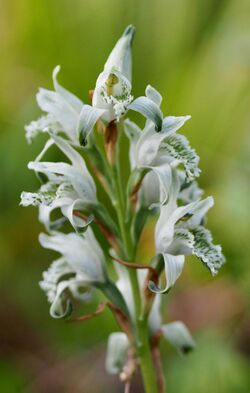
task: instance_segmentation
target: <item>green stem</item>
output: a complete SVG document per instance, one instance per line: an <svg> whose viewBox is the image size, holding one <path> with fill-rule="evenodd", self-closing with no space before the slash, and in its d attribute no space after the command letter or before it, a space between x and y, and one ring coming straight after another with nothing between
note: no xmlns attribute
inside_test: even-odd
<svg viewBox="0 0 250 393"><path fill-rule="evenodd" d="M148 328L147 319L138 319L137 321L138 329L138 333L137 352L139 360L143 381L146 393L158 393L158 388L156 379L155 370L153 364L149 340Z"/></svg>
<svg viewBox="0 0 250 393"><path fill-rule="evenodd" d="M140 318L142 306L141 303L141 297L139 284L136 269L129 269L129 273L135 308L135 326L136 348L145 390L146 393L158 393L158 389L156 380L155 371L153 365L150 347L148 330L147 317ZM124 195L120 173L119 152L119 142L117 147L116 164L112 167L113 177L113 181L116 198L114 201L114 206L116 210L120 229L123 246L123 257L128 261L132 261L135 259L136 249L136 245L133 244L130 233L130 223L126 223L125 217L126 213L125 208Z"/></svg>

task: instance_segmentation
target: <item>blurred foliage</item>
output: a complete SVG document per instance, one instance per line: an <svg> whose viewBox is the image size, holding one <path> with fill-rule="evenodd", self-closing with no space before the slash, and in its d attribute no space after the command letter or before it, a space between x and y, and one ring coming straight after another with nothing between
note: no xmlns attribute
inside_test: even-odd
<svg viewBox="0 0 250 393"><path fill-rule="evenodd" d="M134 49L133 91L135 96L142 94L148 82L159 89L163 96L163 113L178 115L191 114L192 118L183 130L201 157L202 174L200 180L208 195L214 195L216 204L209 216L209 225L215 234L215 240L222 244L228 262L219 275L228 279L236 289L241 301L239 311L222 323L213 322L215 333L200 335L198 350L187 359L180 359L166 347L165 359L169 393L196 392L244 393L250 390L249 377L247 371L250 350L249 321L246 311L249 301L250 271L248 262L250 253L249 231L250 211L249 201L250 189L249 173L250 135L250 4L249 0L154 0L84 0L1 0L0 27L0 122L1 210L0 249L1 253L0 276L1 288L0 369L0 392L78 392L86 390L73 385L66 385L66 378L59 384L52 383L53 377L47 372L51 365L82 355L88 357L87 347L96 350L95 345L104 341L109 331L117 328L108 312L85 324L68 324L50 319L46 301L38 286L42 271L51 260L52 254L41 249L36 238L42 228L38 222L36 209L23 209L18 206L21 190L35 190L38 185L34 175L27 170L27 162L35 157L44 142L41 137L31 147L26 144L23 126L40 115L34 99L38 86L51 87L51 73L54 66L61 63L62 69L60 79L64 85L88 102L88 90L92 88L110 50L126 25L132 23L137 27ZM171 302L179 292L186 292L198 282L209 285L212 280L207 271L191 259L170 297ZM145 259L153 253L152 230L144 233L140 254ZM97 380L88 392L102 392L105 386L104 380L100 388ZM106 391L120 392L119 388L108 379ZM69 364L64 370L81 380L84 371L75 374ZM93 365L98 373L103 366L96 361ZM212 296L203 303L204 308L216 298ZM93 304L88 304L83 312L93 309ZM46 383L39 384L39 374Z"/></svg>

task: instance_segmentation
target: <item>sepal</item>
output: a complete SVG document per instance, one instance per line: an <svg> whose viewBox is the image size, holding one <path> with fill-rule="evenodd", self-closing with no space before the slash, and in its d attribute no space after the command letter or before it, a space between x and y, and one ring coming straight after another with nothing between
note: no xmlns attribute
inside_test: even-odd
<svg viewBox="0 0 250 393"><path fill-rule="evenodd" d="M181 354L186 354L193 350L194 349L196 345L191 335L191 334L185 325L185 324L179 321L178 321L166 324L161 327L163 335Z"/></svg>
<svg viewBox="0 0 250 393"><path fill-rule="evenodd" d="M107 353L106 358L106 369L108 373L113 374L119 374L123 369L126 363L128 353L129 345L128 339L125 333L120 332L116 332L111 334L108 339Z"/></svg>
<svg viewBox="0 0 250 393"><path fill-rule="evenodd" d="M127 108L137 112L138 112L148 119L149 120L154 123L155 127L155 129L157 132L161 131L162 127L163 117L162 113L158 105L153 101L147 97L143 96L136 98Z"/></svg>

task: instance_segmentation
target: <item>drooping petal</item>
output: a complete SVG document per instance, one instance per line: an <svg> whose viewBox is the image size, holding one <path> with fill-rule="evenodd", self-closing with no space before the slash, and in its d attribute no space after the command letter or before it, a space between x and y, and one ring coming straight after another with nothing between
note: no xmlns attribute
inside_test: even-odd
<svg viewBox="0 0 250 393"><path fill-rule="evenodd" d="M77 143L76 129L79 115L83 106L83 103L80 99L60 85L57 80L57 75L61 67L57 66L53 72L53 79L55 91L51 91L46 89L41 88L37 94L37 100L38 104L42 110L48 113L55 121L61 125L61 131L64 131L72 142Z"/></svg>
<svg viewBox="0 0 250 393"><path fill-rule="evenodd" d="M156 130L159 131L162 129L162 125L163 117L162 113L158 105L153 101L147 97L142 96L137 98L129 105L128 109L130 109L140 113L141 114L149 120L154 123Z"/></svg>
<svg viewBox="0 0 250 393"><path fill-rule="evenodd" d="M63 162L58 163L46 162L38 162L34 161L28 163L28 168L44 174L52 181L58 184L66 181L72 185L78 194L80 199L87 200L94 202L96 199L96 193L95 186L93 180L88 177L84 177L79 170L75 168L71 165Z"/></svg>
<svg viewBox="0 0 250 393"><path fill-rule="evenodd" d="M213 275L217 274L219 269L225 261L225 259L222 253L221 246L219 245L214 245L213 242L212 236L209 230L201 226L199 226L190 230L194 238L193 253L195 255L207 266Z"/></svg>
<svg viewBox="0 0 250 393"><path fill-rule="evenodd" d="M57 285L56 294L50 308L50 315L54 318L59 318L57 319L65 318L71 315L72 311L72 305L69 299L64 299L63 292L67 289L69 285L69 281L62 281Z"/></svg>
<svg viewBox="0 0 250 393"><path fill-rule="evenodd" d="M36 193L29 195L25 198L33 204L39 205L39 218L40 222L44 224L47 230L49 231L53 229L58 228L59 224L64 224L64 219L51 220L51 215L54 210L59 208L64 216L67 218L77 233L84 231L87 227L93 220L93 215L85 218L76 216L74 213L75 210L82 211L87 210L88 202L78 198L77 193L73 189L71 185L67 183L61 183L56 190L52 189L49 193L43 192ZM45 187L47 188L47 183L41 187L41 191ZM55 187L54 183L51 185Z"/></svg>
<svg viewBox="0 0 250 393"><path fill-rule="evenodd" d="M129 345L128 339L125 333L120 332L116 332L111 334L108 339L108 342L106 358L106 369L108 373L113 374L117 374L121 372L126 362Z"/></svg>
<svg viewBox="0 0 250 393"><path fill-rule="evenodd" d="M65 295L65 291L68 290L71 292L72 296L83 301L89 300L89 291L87 288L86 292L79 293L79 288L85 287L87 285L88 289L88 283L87 284L83 281L81 277L77 277L74 270L68 263L64 258L60 258L52 263L48 269L48 270L43 273L43 280L39 284L40 286L45 292L47 294L48 300L51 304L50 313L53 318L64 318L70 315L72 310L72 306L70 301ZM66 280L62 280L66 275L71 276Z"/></svg>
<svg viewBox="0 0 250 393"><path fill-rule="evenodd" d="M180 321L174 321L176 322L169 323L162 326L162 328L163 336L175 347L183 354L187 354L188 353L196 347L195 343L191 335L191 334L185 325L185 324Z"/></svg>
<svg viewBox="0 0 250 393"><path fill-rule="evenodd" d="M89 283L103 283L106 279L104 268L104 256L100 247L93 234L93 233L89 226L84 235L79 235L75 233L64 234L58 232L50 236L40 233L39 240L42 246L61 253L69 264L77 274L81 276L82 280Z"/></svg>
<svg viewBox="0 0 250 393"><path fill-rule="evenodd" d="M163 254L165 269L166 284L164 288L160 289L162 288L157 287L155 283L151 281L149 283L149 288L152 292L157 293L164 294L162 293L167 293L172 287L181 274L181 273L183 269L185 259L183 255L180 255L176 256L165 253L163 253Z"/></svg>
<svg viewBox="0 0 250 393"><path fill-rule="evenodd" d="M52 184L50 189L48 186L45 189L43 185L39 191L35 193L27 192L22 192L21 194L21 198L20 205L25 206L30 206L30 205L34 206L38 206L42 204L48 206L50 206L53 202L56 196L56 189L54 184Z"/></svg>
<svg viewBox="0 0 250 393"><path fill-rule="evenodd" d="M71 140L76 140L76 129L79 113L75 112L77 111L57 93L43 88L40 89L36 96L39 107L44 111L48 113L53 116L56 122L60 123L62 129L68 136Z"/></svg>
<svg viewBox="0 0 250 393"><path fill-rule="evenodd" d="M82 108L78 121L77 126L77 133L80 145L81 145L85 146L87 142L87 138L97 121L106 111L105 109L98 108L88 105L84 105Z"/></svg>
<svg viewBox="0 0 250 393"><path fill-rule="evenodd" d="M38 120L34 121L33 121L29 124L25 126L25 135L28 143L30 144L33 140L39 133L50 132L55 134L59 132L62 128L59 123L55 120L53 116L49 115L44 115L46 116L41 116Z"/></svg>
<svg viewBox="0 0 250 393"><path fill-rule="evenodd" d="M59 259L53 262L48 269L48 270L43 273L43 280L39 282L40 287L44 290L47 295L48 301L52 304L50 311L51 316L55 318L62 318L68 316L71 310L71 306L69 301L65 301L63 297L63 292L67 287L68 285L66 281L62 282L59 287L58 284L62 277L73 272L69 265L63 258L59 258Z"/></svg>
<svg viewBox="0 0 250 393"><path fill-rule="evenodd" d="M182 135L177 134L173 134L165 140L161 147L161 151L166 157L169 161L169 156L173 160L179 163L183 164L185 169L187 178L190 180L192 180L200 174L200 169L198 168L199 158L194 149L191 148L187 139L187 138Z"/></svg>

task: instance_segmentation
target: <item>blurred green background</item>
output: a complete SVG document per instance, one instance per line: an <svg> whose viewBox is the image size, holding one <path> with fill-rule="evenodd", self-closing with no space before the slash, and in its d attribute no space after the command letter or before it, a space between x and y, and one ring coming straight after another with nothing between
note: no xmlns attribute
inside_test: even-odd
<svg viewBox="0 0 250 393"><path fill-rule="evenodd" d="M106 376L104 368L105 340L109 331L118 329L108 311L94 320L83 324L70 324L50 319L46 300L38 285L42 272L52 259L52 254L41 249L36 237L42 228L38 222L36 208L25 209L18 206L21 190L35 190L38 186L35 176L27 168L27 162L37 155L43 143L39 138L30 147L26 144L23 126L40 115L34 98L38 86L52 88L51 73L55 65L61 64L60 82L87 102L88 90L92 88L109 52L127 24L132 23L136 26L136 38L134 44L133 95L141 95L149 82L163 94L163 109L165 114L178 115L191 114L192 118L183 130L201 157L201 186L216 199L216 203L209 216L209 227L213 230L215 241L222 244L228 262L215 280L211 278L208 271L193 259L187 261L184 273L164 303L164 320L183 319L193 332L198 343L197 350L187 358L181 358L166 344L162 343L168 393L248 393L250 389L249 365L250 343L249 291L250 283L249 257L250 253L250 203L249 158L250 148L250 0L92 0L0 0L0 166L1 170L0 267L0 391L4 393L65 393L99 393L124 391L116 378ZM153 252L153 243L150 231L145 233L141 253L145 257ZM142 392L139 381L135 380L132 392ZM93 304L78 309L79 313L93 309Z"/></svg>

